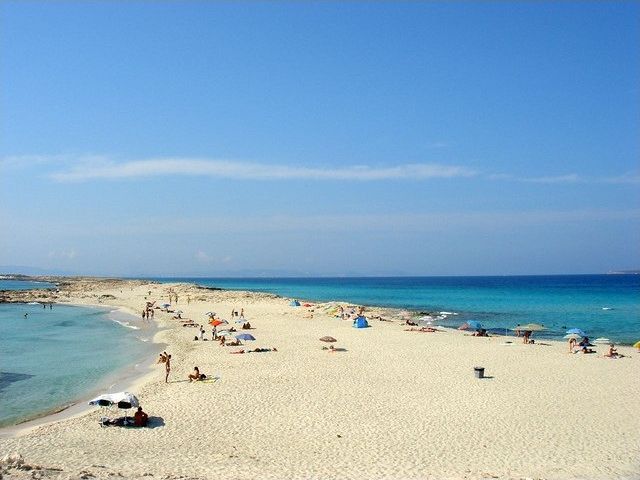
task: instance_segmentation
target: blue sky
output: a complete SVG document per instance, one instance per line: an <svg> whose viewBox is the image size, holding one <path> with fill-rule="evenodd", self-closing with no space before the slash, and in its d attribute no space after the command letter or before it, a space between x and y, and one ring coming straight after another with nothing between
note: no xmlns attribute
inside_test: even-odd
<svg viewBox="0 0 640 480"><path fill-rule="evenodd" d="M390 2L238 2L5 2L0 3L0 265L21 265L86 274L119 275L241 275L270 274L330 275L451 275L585 273L640 268L640 22L639 2L482 3Z"/></svg>

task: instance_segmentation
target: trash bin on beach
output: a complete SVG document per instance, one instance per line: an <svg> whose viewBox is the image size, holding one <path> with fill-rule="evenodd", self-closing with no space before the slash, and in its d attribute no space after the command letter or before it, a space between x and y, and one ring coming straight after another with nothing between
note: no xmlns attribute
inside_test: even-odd
<svg viewBox="0 0 640 480"><path fill-rule="evenodd" d="M484 378L484 367L474 367L474 369L475 377L481 379L479 378Z"/></svg>

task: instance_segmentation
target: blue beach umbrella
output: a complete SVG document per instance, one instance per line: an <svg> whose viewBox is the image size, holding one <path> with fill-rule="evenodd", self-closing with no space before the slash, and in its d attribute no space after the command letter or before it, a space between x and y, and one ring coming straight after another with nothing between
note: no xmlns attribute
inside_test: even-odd
<svg viewBox="0 0 640 480"><path fill-rule="evenodd" d="M467 324L469 329L472 329L479 330L483 328L481 323L475 320L470 320L465 323Z"/></svg>
<svg viewBox="0 0 640 480"><path fill-rule="evenodd" d="M580 337L585 337L586 335L586 333L580 329L578 328L572 328L568 330L567 329L566 334L576 334L582 336Z"/></svg>
<svg viewBox="0 0 640 480"><path fill-rule="evenodd" d="M236 335L237 340L252 341L256 340L254 336L250 334L244 333L242 334Z"/></svg>

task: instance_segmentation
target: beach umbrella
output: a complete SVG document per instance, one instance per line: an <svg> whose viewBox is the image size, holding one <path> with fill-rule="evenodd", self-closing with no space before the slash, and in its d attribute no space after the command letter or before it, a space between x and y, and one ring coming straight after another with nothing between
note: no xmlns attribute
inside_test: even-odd
<svg viewBox="0 0 640 480"><path fill-rule="evenodd" d="M323 342L332 343L337 341L336 339L330 336L324 336L319 339L319 340Z"/></svg>
<svg viewBox="0 0 640 480"><path fill-rule="evenodd" d="M469 328L473 329L478 330L483 328L481 323L475 320L470 320L465 323L469 326Z"/></svg>
<svg viewBox="0 0 640 480"><path fill-rule="evenodd" d="M99 406L117 404L121 402L125 402L131 406L128 408L139 406L139 402L137 398L134 394L124 391L126 392L109 393L103 394L89 401L89 405L101 405Z"/></svg>
<svg viewBox="0 0 640 480"><path fill-rule="evenodd" d="M586 337L586 333L580 329L578 328L572 328L568 330L567 329L566 334L576 334L582 337Z"/></svg>
<svg viewBox="0 0 640 480"><path fill-rule="evenodd" d="M252 341L256 340L254 336L250 334L246 333L241 333L243 334L236 335L236 339L241 340L248 341Z"/></svg>
<svg viewBox="0 0 640 480"><path fill-rule="evenodd" d="M212 317L216 315L216 313L214 312L208 311L210 312L206 312L205 315L212 316Z"/></svg>
<svg viewBox="0 0 640 480"><path fill-rule="evenodd" d="M566 335L562 338L567 339L576 339L582 338L582 336L578 334L574 333L571 333Z"/></svg>
<svg viewBox="0 0 640 480"><path fill-rule="evenodd" d="M512 330L527 331L540 331L545 330L547 329L543 325L532 323L528 324L527 324L514 327Z"/></svg>
<svg viewBox="0 0 640 480"><path fill-rule="evenodd" d="M226 323L220 320L213 320L209 322L212 326L216 327L220 325Z"/></svg>
<svg viewBox="0 0 640 480"><path fill-rule="evenodd" d="M457 329L462 330L469 330L467 329L475 330L479 330L483 328L481 323L477 321L473 320L469 320L462 325Z"/></svg>
<svg viewBox="0 0 640 480"><path fill-rule="evenodd" d="M636 342L633 346L635 348L636 348L640 349L640 341Z"/></svg>
<svg viewBox="0 0 640 480"><path fill-rule="evenodd" d="M103 394L89 401L89 405L96 405L102 407L106 407L116 405L121 409L128 410L139 406L139 400L134 394L124 391L125 392L109 393ZM125 426L127 423L127 415L125 412Z"/></svg>
<svg viewBox="0 0 640 480"><path fill-rule="evenodd" d="M166 308L172 305L170 304L166 304L166 303L162 305L164 307L162 308Z"/></svg>
<svg viewBox="0 0 640 480"><path fill-rule="evenodd" d="M297 300L293 299L290 303L289 305L295 307L299 307L300 305L300 304Z"/></svg>

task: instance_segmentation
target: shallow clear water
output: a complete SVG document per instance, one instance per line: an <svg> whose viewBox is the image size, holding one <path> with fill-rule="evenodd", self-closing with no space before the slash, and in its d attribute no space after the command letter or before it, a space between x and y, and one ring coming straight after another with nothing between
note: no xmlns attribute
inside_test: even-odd
<svg viewBox="0 0 640 480"><path fill-rule="evenodd" d="M15 304L0 304L0 410L0 426L12 424L58 409L88 395L97 388L105 385L116 372L132 365L149 355L153 345L150 340L154 331L150 325L136 330L143 324L134 317L105 309L78 307L54 304L52 310L41 305Z"/></svg>
<svg viewBox="0 0 640 480"><path fill-rule="evenodd" d="M561 337L568 328L579 327L593 338L603 336L620 343L634 343L640 339L640 275L571 275L567 276L448 277L339 278L259 278L249 279L227 278L158 278L157 281L186 281L205 286L229 289L269 292L288 297L321 301L339 300L359 304L412 309L418 311L439 311L458 312L458 316L451 316L442 324L456 326L469 319L475 319L491 330L498 331L527 323L541 323L550 329L541 336Z"/></svg>

